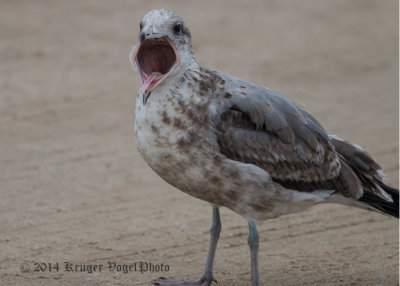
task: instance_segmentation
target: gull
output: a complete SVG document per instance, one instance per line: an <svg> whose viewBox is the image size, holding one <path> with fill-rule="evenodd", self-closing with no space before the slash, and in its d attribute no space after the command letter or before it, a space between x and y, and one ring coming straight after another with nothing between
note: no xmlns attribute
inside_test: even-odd
<svg viewBox="0 0 400 286"><path fill-rule="evenodd" d="M185 280L170 278L162 278L154 285L209 285L215 281L212 270L215 253L221 229L219 207L227 207L247 219L249 228L248 244L250 248L252 286L259 285L258 258L259 237L255 223L283 215L303 211L316 204L325 203L337 203L380 212L398 218L399 214L399 191L383 184L384 174L380 166L359 146L327 133L316 119L293 101L270 89L240 79L225 73L200 66L192 52L191 33L181 17L171 11L162 9L149 11L140 22L139 40L130 53L130 61L134 70L140 75L142 84L136 101L134 134L138 151L150 167L169 184L194 197L210 203L212 207L211 237L204 273L199 280Z"/></svg>

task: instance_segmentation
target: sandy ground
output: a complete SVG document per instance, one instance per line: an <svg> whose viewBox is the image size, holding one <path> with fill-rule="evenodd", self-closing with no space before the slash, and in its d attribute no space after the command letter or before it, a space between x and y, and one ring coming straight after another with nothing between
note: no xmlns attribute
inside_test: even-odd
<svg viewBox="0 0 400 286"><path fill-rule="evenodd" d="M396 1L339 0L273 1L176 1L172 2L142 1L21 1L1 0L0 5L0 181L0 285L148 285L159 276L198 278L202 272L208 243L211 209L208 204L190 197L166 184L151 171L137 153L132 133L134 104L139 84L138 76L129 67L128 54L137 37L139 21L148 10L161 7L173 9L183 16L192 31L194 51L200 63L275 89L298 102L319 119L329 132L364 146L385 169L389 177L388 184L398 186L398 5ZM320 205L304 213L286 216L260 224L260 272L263 285L398 285L398 221L376 213L334 205ZM215 276L221 285L250 285L250 262L245 219L224 208L221 213L223 228L215 262ZM103 272L66 271L64 262L89 265L104 264ZM124 265L137 263L137 272L108 271L108 262ZM138 272L141 261L169 269L163 272ZM34 272L36 263L47 263L45 271Z"/></svg>

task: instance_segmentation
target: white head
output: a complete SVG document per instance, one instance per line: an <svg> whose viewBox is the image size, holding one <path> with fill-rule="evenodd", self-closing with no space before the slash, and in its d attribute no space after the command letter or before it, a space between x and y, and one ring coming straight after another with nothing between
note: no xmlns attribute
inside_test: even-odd
<svg viewBox="0 0 400 286"><path fill-rule="evenodd" d="M160 10L152 10L146 14L140 23L139 41L132 49L130 55L130 59L132 66L140 75L142 82L143 103L145 103L150 94L160 83L178 73L185 70L192 64L196 62L192 54L191 43L191 35L189 30L184 23L181 17L170 11L162 9Z"/></svg>

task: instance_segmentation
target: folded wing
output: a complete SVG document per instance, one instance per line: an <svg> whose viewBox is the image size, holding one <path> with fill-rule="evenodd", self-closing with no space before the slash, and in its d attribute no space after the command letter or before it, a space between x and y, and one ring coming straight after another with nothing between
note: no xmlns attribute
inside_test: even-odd
<svg viewBox="0 0 400 286"><path fill-rule="evenodd" d="M214 76L219 77L223 85L219 94L215 96L216 106L213 116L213 120L220 152L230 159L255 165L267 171L275 182L287 188L302 191L310 192L320 190L332 190L345 196L357 199L362 196L362 189L360 181L351 169L337 153L329 137L319 123L309 114L293 102L272 90L256 85L247 82L219 72L215 72Z"/></svg>

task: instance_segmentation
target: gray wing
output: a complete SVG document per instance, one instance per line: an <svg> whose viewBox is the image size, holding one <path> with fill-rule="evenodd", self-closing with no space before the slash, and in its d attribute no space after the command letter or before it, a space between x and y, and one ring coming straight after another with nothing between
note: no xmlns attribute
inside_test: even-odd
<svg viewBox="0 0 400 286"><path fill-rule="evenodd" d="M214 97L216 104L213 120L216 131L220 152L230 159L259 166L268 172L274 181L288 188L303 191L326 190L334 190L348 197L358 198L362 193L362 188L356 176L338 155L329 137L319 123L309 114L293 102L274 91L219 72L214 72L216 77L220 77L220 85L224 85Z"/></svg>

